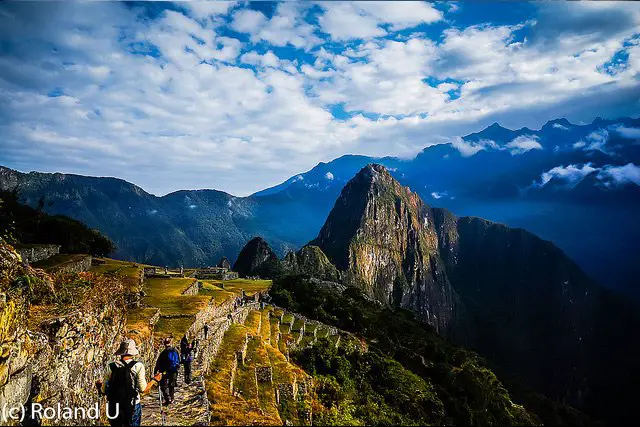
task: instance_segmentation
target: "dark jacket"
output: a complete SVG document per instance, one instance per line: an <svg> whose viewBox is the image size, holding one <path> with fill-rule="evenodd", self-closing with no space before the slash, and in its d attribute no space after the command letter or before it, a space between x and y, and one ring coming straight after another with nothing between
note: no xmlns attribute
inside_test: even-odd
<svg viewBox="0 0 640 427"><path fill-rule="evenodd" d="M160 354L158 358L155 366L154 373L172 371L171 366L172 364L170 358L170 352L174 352L179 361L179 355L176 349L172 346L171 346L164 349Z"/></svg>

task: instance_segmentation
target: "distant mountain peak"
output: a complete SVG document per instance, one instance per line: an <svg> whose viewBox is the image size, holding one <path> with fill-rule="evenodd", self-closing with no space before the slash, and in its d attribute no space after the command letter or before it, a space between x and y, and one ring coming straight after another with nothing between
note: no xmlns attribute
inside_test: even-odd
<svg viewBox="0 0 640 427"><path fill-rule="evenodd" d="M384 166L377 164L368 164L359 171L354 178L347 183L316 239L309 244L318 246L338 269L346 272L347 279L364 290L368 296L384 303L414 310L423 319L440 331L448 330L455 309L454 294L447 279L443 263L438 254L436 229L432 212L415 193L395 180Z"/></svg>
<svg viewBox="0 0 640 427"><path fill-rule="evenodd" d="M494 122L494 123L487 127L486 129L494 130L497 129L504 129L508 130L508 129L500 125L498 122Z"/></svg>
<svg viewBox="0 0 640 427"><path fill-rule="evenodd" d="M542 126L541 130L545 131L551 128L566 130L575 126L571 123L565 118L557 118L559 119L554 119L547 122Z"/></svg>

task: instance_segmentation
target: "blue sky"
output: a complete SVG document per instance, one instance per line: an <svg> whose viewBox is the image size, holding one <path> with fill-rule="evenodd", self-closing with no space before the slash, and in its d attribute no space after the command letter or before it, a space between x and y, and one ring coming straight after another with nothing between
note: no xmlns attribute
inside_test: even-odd
<svg viewBox="0 0 640 427"><path fill-rule="evenodd" d="M498 121L505 126L538 128L551 118L566 117L579 124L600 117L636 116L640 108L640 4L633 2L494 2L399 2L160 2L4 2L0 4L0 164L22 170L56 171L125 178L156 194L189 188L215 188L242 196L275 184L318 163L349 153L411 157L428 145L447 142Z"/></svg>

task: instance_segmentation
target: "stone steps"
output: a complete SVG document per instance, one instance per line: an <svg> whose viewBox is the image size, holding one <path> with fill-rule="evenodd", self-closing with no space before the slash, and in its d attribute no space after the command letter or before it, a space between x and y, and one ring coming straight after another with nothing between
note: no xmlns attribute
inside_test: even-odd
<svg viewBox="0 0 640 427"><path fill-rule="evenodd" d="M162 414L160 409L159 394L159 387L154 387L151 392L141 398L142 410L142 426L176 425L181 426L208 425L209 417L209 404L206 393L203 375L198 363L194 361L192 368L192 382L187 385L184 381L184 370L182 366L180 368L174 398L174 403L168 406L162 406L165 416L165 423L162 422Z"/></svg>

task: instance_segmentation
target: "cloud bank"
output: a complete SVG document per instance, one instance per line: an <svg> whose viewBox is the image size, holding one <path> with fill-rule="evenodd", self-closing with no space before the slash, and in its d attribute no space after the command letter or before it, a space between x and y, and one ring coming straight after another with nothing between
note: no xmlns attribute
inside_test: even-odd
<svg viewBox="0 0 640 427"><path fill-rule="evenodd" d="M536 126L561 115L578 122L600 115L628 115L638 111L640 59L640 4L528 3L524 14L508 14L502 5L462 3L455 6L418 2L387 3L381 2L254 3L232 2L123 3L117 2L5 2L0 5L0 156L4 165L20 169L120 176L160 195L181 188L218 188L241 196L275 184L300 171L346 153L410 156L429 145L451 140L464 156L497 147L490 141L467 143L457 137L499 120L507 126ZM513 156L542 148L535 139L520 137L504 146ZM479 5L503 16L499 23L477 21ZM604 150L596 135L584 141L583 149ZM619 129L619 133L637 139L637 129Z"/></svg>

